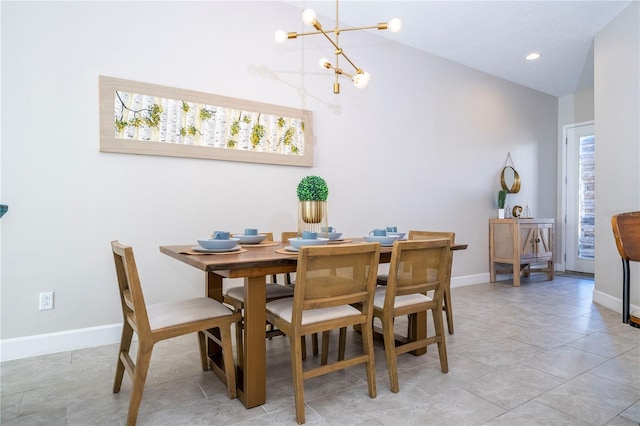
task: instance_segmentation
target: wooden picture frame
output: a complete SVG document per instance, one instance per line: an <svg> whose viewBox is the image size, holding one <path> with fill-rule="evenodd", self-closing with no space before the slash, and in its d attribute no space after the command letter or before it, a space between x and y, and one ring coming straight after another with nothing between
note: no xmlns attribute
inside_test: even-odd
<svg viewBox="0 0 640 426"><path fill-rule="evenodd" d="M182 157L311 167L313 163L313 146L312 115L310 111L170 87L104 76L99 76L100 123L100 151L105 152Z"/></svg>

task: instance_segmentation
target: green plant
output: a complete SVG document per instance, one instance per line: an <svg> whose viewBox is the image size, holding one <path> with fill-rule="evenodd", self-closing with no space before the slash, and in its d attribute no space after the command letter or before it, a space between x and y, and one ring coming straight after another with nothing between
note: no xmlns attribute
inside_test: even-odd
<svg viewBox="0 0 640 426"><path fill-rule="evenodd" d="M318 176L311 175L302 178L297 187L297 194L299 201L327 201L329 191L325 180Z"/></svg>
<svg viewBox="0 0 640 426"><path fill-rule="evenodd" d="M507 191L505 190L500 190L498 193L498 208L503 209L505 206Z"/></svg>

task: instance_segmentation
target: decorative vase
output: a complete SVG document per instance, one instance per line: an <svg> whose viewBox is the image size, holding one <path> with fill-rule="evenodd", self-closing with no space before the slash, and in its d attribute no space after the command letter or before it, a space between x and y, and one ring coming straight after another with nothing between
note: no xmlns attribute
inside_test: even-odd
<svg viewBox="0 0 640 426"><path fill-rule="evenodd" d="M327 205L327 201L299 201L298 206L298 234L300 234L304 231L321 232L322 228L326 228L328 223Z"/></svg>
<svg viewBox="0 0 640 426"><path fill-rule="evenodd" d="M505 210L504 208L500 208L499 210L498 208L498 218L500 219L504 219L505 217Z"/></svg>

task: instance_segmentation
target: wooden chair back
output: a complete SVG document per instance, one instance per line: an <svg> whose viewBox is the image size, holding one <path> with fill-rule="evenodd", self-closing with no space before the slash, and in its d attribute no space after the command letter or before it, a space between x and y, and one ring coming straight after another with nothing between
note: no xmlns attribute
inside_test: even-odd
<svg viewBox="0 0 640 426"><path fill-rule="evenodd" d="M124 322L129 322L134 328L138 334L140 340L148 339L152 338L150 325L145 302L141 286L136 263L132 247L121 244L117 241L112 241L112 248L119 288L119 292Z"/></svg>
<svg viewBox="0 0 640 426"><path fill-rule="evenodd" d="M614 215L611 220L615 240L617 248L622 259L633 261L640 261L640 211L633 211Z"/></svg>
<svg viewBox="0 0 640 426"><path fill-rule="evenodd" d="M407 296L414 294L426 294L432 291L434 292L433 300L441 306L446 285L450 243L450 239L429 239L431 240L397 241L394 244L386 290L384 310L394 311L396 297Z"/></svg>
<svg viewBox="0 0 640 426"><path fill-rule="evenodd" d="M286 246L290 245L289 243L289 239L292 238L297 238L297 235L298 233L294 231L295 232L290 231L286 231L281 233L281 242Z"/></svg>
<svg viewBox="0 0 640 426"><path fill-rule="evenodd" d="M451 296L451 279L453 256L451 250L448 254L447 276L445 281L443 309L446 313L447 321L448 333L453 335L454 331L453 312ZM438 239L445 238L450 241L450 245L454 245L455 239L455 232L432 231L410 230L408 234L408 240Z"/></svg>
<svg viewBox="0 0 640 426"><path fill-rule="evenodd" d="M297 238L298 233L296 232L298 231L285 231L281 233L281 243L285 246L286 246L290 245L289 240L291 238ZM292 279L291 274L292 273L286 273L284 278L285 280L285 284L291 286L295 285L295 279Z"/></svg>
<svg viewBox="0 0 640 426"><path fill-rule="evenodd" d="M408 240L434 239L446 238L450 240L452 246L455 241L455 233L453 232L431 231L409 230L408 236Z"/></svg>
<svg viewBox="0 0 640 426"><path fill-rule="evenodd" d="M376 285L376 273L379 260L379 244L371 244L360 244L325 246L306 246L301 248L297 266L292 319L292 324L297 327L303 327L302 320L305 311L362 303L364 307L359 320L351 321L345 323L365 323L367 314L371 316L372 303L371 299Z"/></svg>

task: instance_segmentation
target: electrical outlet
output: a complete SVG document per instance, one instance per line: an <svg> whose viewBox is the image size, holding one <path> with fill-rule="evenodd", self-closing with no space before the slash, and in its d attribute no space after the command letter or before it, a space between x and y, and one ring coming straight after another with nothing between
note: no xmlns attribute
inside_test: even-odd
<svg viewBox="0 0 640 426"><path fill-rule="evenodd" d="M43 292L39 294L39 310L50 310L54 308L54 294L53 290L48 292Z"/></svg>

